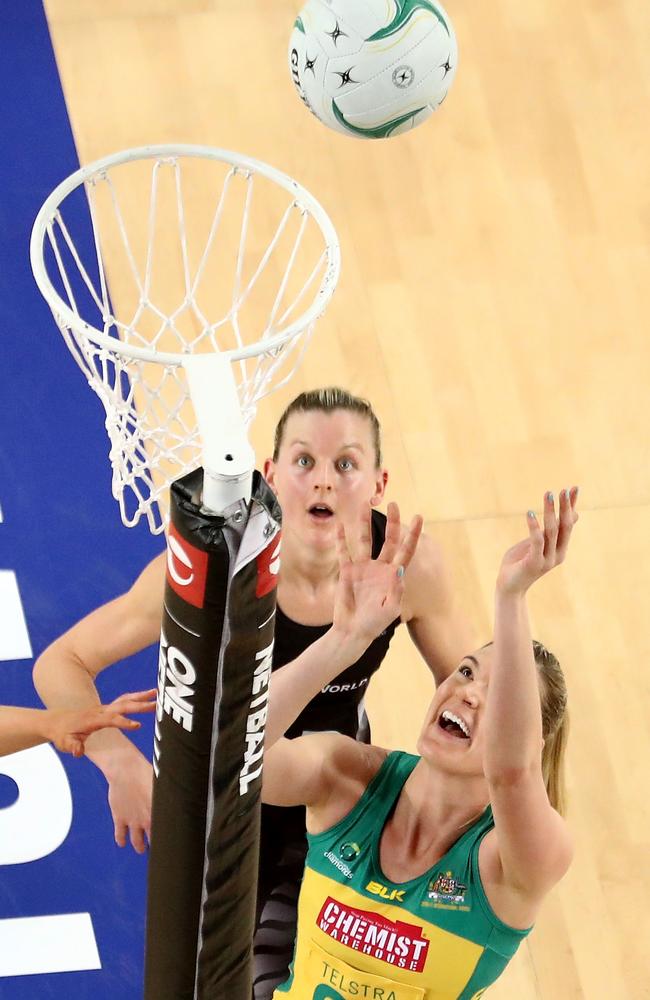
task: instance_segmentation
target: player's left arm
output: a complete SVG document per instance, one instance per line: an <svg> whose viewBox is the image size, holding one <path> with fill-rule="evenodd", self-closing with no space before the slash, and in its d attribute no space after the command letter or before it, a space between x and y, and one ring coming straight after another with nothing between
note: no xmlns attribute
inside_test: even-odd
<svg viewBox="0 0 650 1000"><path fill-rule="evenodd" d="M533 512L527 513L529 536L506 552L498 575L495 599L494 650L483 719L485 736L483 762L495 824L494 834L483 852L496 882L500 882L514 898L532 906L531 915L542 898L567 870L572 856L572 841L566 823L549 802L542 771L543 734L539 674L535 663L527 603L527 591L532 584L564 561L573 527L579 517L576 510L577 491L575 487L560 494L558 519L552 494L545 494L542 526Z"/></svg>
<svg viewBox="0 0 650 1000"><path fill-rule="evenodd" d="M440 545L428 536L422 534L416 551L405 577L402 620L406 622L411 638L434 676L437 685L453 672L466 654L476 648L474 632L462 608Z"/></svg>

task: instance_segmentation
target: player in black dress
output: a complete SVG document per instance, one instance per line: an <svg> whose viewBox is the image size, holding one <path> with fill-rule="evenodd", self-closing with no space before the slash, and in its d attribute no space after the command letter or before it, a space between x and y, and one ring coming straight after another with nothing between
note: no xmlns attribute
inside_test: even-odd
<svg viewBox="0 0 650 1000"><path fill-rule="evenodd" d="M273 457L264 464L265 477L277 495L283 510L281 568L279 573L274 669L291 660L327 629L332 621L338 569L336 546L337 523L356 523L363 511L372 509L373 548L376 553L382 545L385 519L375 508L383 501L388 475L382 464L379 423L369 403L337 387L302 393L287 407L276 429ZM130 590L87 616L45 650L35 665L34 680L44 703L53 708L98 704L95 678L107 667L159 640L166 559L164 552L147 566ZM260 864L259 925L255 940L255 1000L266 1000L286 977L293 946L295 905L304 858L304 815L283 809L281 814L264 812ZM421 537L406 580L401 619L438 683L451 673L467 648L473 648L473 635L459 610L440 549L431 538ZM129 740L117 730L93 734L86 743L86 755L106 776L116 842L124 847L129 839L136 852L144 852L150 829L152 778L151 764ZM362 658L315 698L291 729L291 735L312 731L336 730L368 741L369 731L362 700L369 681L386 654L397 620L371 645Z"/></svg>
<svg viewBox="0 0 650 1000"><path fill-rule="evenodd" d="M265 474L283 507L283 544L276 619L274 670L291 661L328 630L332 620L334 583L337 573L335 538L336 522L355 523L364 507L371 507L372 553L376 559L385 538L386 516L374 508L384 496L388 473L382 467L379 423L369 404L339 389L326 389L300 395L286 410L276 431L273 461L266 463ZM372 675L379 669L399 622L404 621L438 682L454 670L470 631L458 613L436 545L424 535L409 570L401 620L396 618L356 662L314 697L287 733L289 739L311 732L337 731L364 742L370 742L370 727L364 708L364 695ZM254 946L255 964L254 1000L269 1000L275 987L287 978L295 938L297 901L306 853L304 809L263 806L257 918ZM305 587L311 582L311 593L305 596Z"/></svg>
<svg viewBox="0 0 650 1000"><path fill-rule="evenodd" d="M286 808L262 805L262 816L256 933L254 942L255 966L254 1000L271 997L275 986L286 980L295 942L297 915L297 902L307 849L305 834L305 807ZM310 703L285 734L289 739L313 732L336 731L366 743L370 743L370 724L364 708L364 694L371 677L379 668L387 652L393 635L400 622L399 617L370 645L360 659L321 691ZM316 626L302 625L288 618L279 605L277 609L273 666L275 670L294 660L309 646L328 631L330 625ZM372 510L372 552L375 559L383 546L386 518L380 511Z"/></svg>

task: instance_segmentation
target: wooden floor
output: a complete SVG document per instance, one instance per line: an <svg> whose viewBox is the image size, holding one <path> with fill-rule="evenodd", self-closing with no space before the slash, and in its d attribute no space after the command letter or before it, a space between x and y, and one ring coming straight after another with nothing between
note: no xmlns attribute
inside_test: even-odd
<svg viewBox="0 0 650 1000"><path fill-rule="evenodd" d="M578 847L572 870L549 900L534 933L490 996L520 1000L639 1000L650 997L650 779L650 632L647 626L650 585L650 454L647 403L650 380L650 224L648 110L650 99L650 8L644 0L497 0L487 7L448 0L459 40L460 66L450 97L436 117L411 135L379 143L360 143L331 133L309 116L294 93L287 67L286 40L299 3L274 0L46 0L47 10L81 163L128 146L171 141L217 145L245 152L291 173L323 202L339 231L344 259L340 286L291 385L262 404L252 433L260 461L269 450L272 424L285 403L302 388L337 382L372 399L383 422L392 496L402 502L405 517L419 510L448 553L462 596L483 640L490 636L493 580L501 551L524 531L524 512L547 490L580 483L582 514L569 562L532 597L535 634L561 657L571 694L570 819ZM429 690L429 678L403 635L369 695L376 736L381 742L412 748Z"/></svg>

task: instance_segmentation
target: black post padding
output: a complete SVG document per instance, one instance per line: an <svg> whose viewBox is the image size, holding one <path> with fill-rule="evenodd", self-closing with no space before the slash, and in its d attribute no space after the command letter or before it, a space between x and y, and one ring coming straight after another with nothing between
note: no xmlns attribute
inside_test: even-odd
<svg viewBox="0 0 650 1000"><path fill-rule="evenodd" d="M259 812L263 739L272 656L280 515L277 500L259 473L254 474L252 501L223 517L204 512L196 501L203 478L199 469L172 485L166 583L159 665L158 698L154 751L154 792L147 907L145 1000L250 1000L252 985L251 946L254 925L259 836Z"/></svg>

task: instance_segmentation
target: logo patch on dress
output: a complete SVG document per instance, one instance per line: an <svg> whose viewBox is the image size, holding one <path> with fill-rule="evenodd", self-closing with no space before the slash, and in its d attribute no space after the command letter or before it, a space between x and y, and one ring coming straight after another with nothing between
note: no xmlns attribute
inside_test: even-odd
<svg viewBox="0 0 650 1000"><path fill-rule="evenodd" d="M404 902L405 890L391 889L376 881L370 881L366 886L366 890L372 894L381 898L388 902Z"/></svg>
<svg viewBox="0 0 650 1000"><path fill-rule="evenodd" d="M359 856L361 849L357 843L353 842L348 842L341 845L339 849L339 853L342 859L347 862L352 862Z"/></svg>
<svg viewBox="0 0 650 1000"><path fill-rule="evenodd" d="M453 909L462 907L468 909L465 905L465 895L467 891L467 886L460 883L450 871L438 875L435 880L430 881L427 888L427 898L432 901L434 906Z"/></svg>
<svg viewBox="0 0 650 1000"><path fill-rule="evenodd" d="M351 949L393 966L420 973L424 970L430 942L423 935L422 927L398 920L393 921L381 914L352 907L328 896L316 920L318 928L330 938Z"/></svg>

